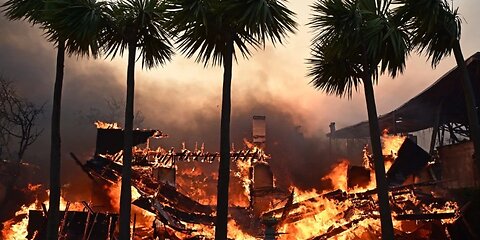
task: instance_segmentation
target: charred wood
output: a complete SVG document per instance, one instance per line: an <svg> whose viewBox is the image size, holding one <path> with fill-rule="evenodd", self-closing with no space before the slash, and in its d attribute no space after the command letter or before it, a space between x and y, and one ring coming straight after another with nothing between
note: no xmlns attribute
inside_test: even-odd
<svg viewBox="0 0 480 240"><path fill-rule="evenodd" d="M157 198L161 198L166 201L170 202L175 206L182 210L187 211L208 214L212 214L214 211L211 206L203 205L197 202L185 195L179 192L173 187L167 184L160 184L159 188L157 192Z"/></svg>
<svg viewBox="0 0 480 240"><path fill-rule="evenodd" d="M455 218L456 214L455 212L448 212L446 213L435 213L415 214L403 214L395 216L395 219L398 220L432 220Z"/></svg>
<svg viewBox="0 0 480 240"><path fill-rule="evenodd" d="M152 206L155 204L159 204L162 205L163 210L174 216L180 220L185 222L192 223L211 225L213 224L215 219L213 216L193 213L186 212L161 204L157 199L149 197L142 197L131 203L152 213L156 213Z"/></svg>

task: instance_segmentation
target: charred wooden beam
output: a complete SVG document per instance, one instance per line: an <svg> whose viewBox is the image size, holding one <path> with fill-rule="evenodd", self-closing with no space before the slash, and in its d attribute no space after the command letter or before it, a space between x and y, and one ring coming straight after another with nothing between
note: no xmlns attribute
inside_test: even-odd
<svg viewBox="0 0 480 240"><path fill-rule="evenodd" d="M338 199L342 199L345 194L345 192L339 189L332 191L321 195L304 200L303 201L294 203L284 207L275 209L267 212L262 215L267 216L271 216L283 214L286 211L286 207L288 211L290 211L299 207L306 204L311 203L317 202L320 198Z"/></svg>
<svg viewBox="0 0 480 240"><path fill-rule="evenodd" d="M446 213L436 213L416 214L402 214L395 216L395 219L398 220L434 220L445 219L454 218L456 217L456 213L454 212L448 212Z"/></svg>
<svg viewBox="0 0 480 240"><path fill-rule="evenodd" d="M141 197L133 202L133 204L152 213L156 214L155 210L152 206L153 202L154 203L162 205L163 210L174 216L180 220L185 222L192 223L209 225L213 225L216 217L209 215L193 213L181 211L177 209L163 204L156 199L149 197Z"/></svg>
<svg viewBox="0 0 480 240"><path fill-rule="evenodd" d="M430 181L426 182L423 182L410 184L398 186L392 186L389 188L389 192L396 193L394 192L402 191L408 189L413 189L417 187L420 187L431 186L439 184L444 182L446 181ZM346 197L350 199L357 198L366 198L366 197L371 195L376 194L377 190L376 188L362 192L357 193L347 194Z"/></svg>
<svg viewBox="0 0 480 240"><path fill-rule="evenodd" d="M290 212L292 204L293 204L294 195L294 191L292 191L288 198L283 211L281 216L279 222L283 222L286 218Z"/></svg>
<svg viewBox="0 0 480 240"><path fill-rule="evenodd" d="M86 209L91 213L93 213L91 214L95 213L93 210L86 201L83 201L81 202L82 204L85 208Z"/></svg>
<svg viewBox="0 0 480 240"><path fill-rule="evenodd" d="M84 171L86 173L89 178L95 181L96 181L96 180L93 175L89 172L89 170L85 165L80 162L80 161L73 152L70 152L70 155L74 160L77 165L79 165L83 172Z"/></svg>
<svg viewBox="0 0 480 240"><path fill-rule="evenodd" d="M208 214L212 214L214 210L211 206L204 205L199 203L185 195L179 192L173 187L167 184L161 184L157 192L157 198L160 197L167 201L172 203L172 204L180 209L187 211Z"/></svg>

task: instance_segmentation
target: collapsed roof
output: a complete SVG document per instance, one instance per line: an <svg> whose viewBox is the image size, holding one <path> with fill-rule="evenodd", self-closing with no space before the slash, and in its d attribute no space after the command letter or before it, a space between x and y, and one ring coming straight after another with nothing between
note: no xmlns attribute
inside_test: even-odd
<svg viewBox="0 0 480 240"><path fill-rule="evenodd" d="M455 67L441 77L433 84L422 92L396 109L384 115L379 116L379 123L380 129L387 129L391 134L413 132L433 127L435 124L437 114L440 114L439 124L452 123L458 123L464 125L468 125L467 114L465 106L465 102L461 80L461 72ZM369 126L368 121L364 121L357 124L337 130L333 133L326 134L328 137L344 139L363 138L369 137ZM480 51L466 59L467 68L470 74L472 84L475 93L480 93ZM480 94L476 94L476 100L477 106L480 102Z"/></svg>

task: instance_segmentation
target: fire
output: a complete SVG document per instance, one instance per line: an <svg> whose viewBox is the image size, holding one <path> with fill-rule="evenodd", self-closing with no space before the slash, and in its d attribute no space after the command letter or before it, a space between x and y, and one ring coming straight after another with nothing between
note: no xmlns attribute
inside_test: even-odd
<svg viewBox="0 0 480 240"><path fill-rule="evenodd" d="M2 239L9 239L16 240L25 239L28 233L27 231L28 219L28 213L29 209L33 209L36 207L37 203L35 202L29 205L22 205L20 210L19 210L15 213L15 217L5 222L1 233ZM20 221L16 221L20 216L21 220Z"/></svg>
<svg viewBox="0 0 480 240"><path fill-rule="evenodd" d="M255 144L254 144L247 139L245 138L244 137L243 141L246 146L248 149L252 149L256 148Z"/></svg>
<svg viewBox="0 0 480 240"><path fill-rule="evenodd" d="M28 216L29 210L42 210L42 201L44 206L48 209L49 205L49 201L47 200L41 201L43 200L38 199L38 193L37 198L33 203L22 205L20 209L15 213L15 217L5 222L3 228L1 232L2 239L25 239L28 233L27 228L29 218ZM80 203L73 203L67 202L61 195L60 200L60 210L64 210L68 207L68 211L80 211L85 207ZM38 192L42 190L42 184L28 184L25 190L26 191ZM48 196L49 194L49 190L44 190Z"/></svg>
<svg viewBox="0 0 480 240"><path fill-rule="evenodd" d="M177 189L184 194L196 200L200 203L206 205L215 205L217 200L216 195L216 183L218 178L218 174L217 169L210 168L209 163L195 162L190 162L188 163L177 163L178 168L176 181Z"/></svg>
<svg viewBox="0 0 480 240"><path fill-rule="evenodd" d="M316 236L325 232L333 225L341 225L345 220L339 215L351 205L351 201L346 201L341 203L327 198L319 197L319 193L315 191L302 192L297 190L297 194L295 197L295 202L302 202L302 205L297 209L291 215L299 214L303 215L302 219L291 224L286 224L279 227L279 232L285 233L284 239L308 239L314 236ZM306 199L312 199L308 201L303 201Z"/></svg>
<svg viewBox="0 0 480 240"><path fill-rule="evenodd" d="M245 233L241 230L239 225L235 220L231 219L230 219L228 223L228 236L230 239L243 240L254 240L258 238L256 238L246 233ZM212 236L214 236L214 232L212 232Z"/></svg>
<svg viewBox="0 0 480 240"><path fill-rule="evenodd" d="M132 219L135 214L137 218L136 225L141 226L151 226L155 218L154 214L139 208L132 204ZM110 203L116 212L119 212L120 208L119 209L120 203L121 182L117 182L108 186L104 186L106 191L110 198ZM132 186L131 191L132 202L137 199L141 197L141 196L137 189ZM133 228L133 221L130 226Z"/></svg>
<svg viewBox="0 0 480 240"><path fill-rule="evenodd" d="M399 149L404 141L406 137L405 136L395 135L389 135L385 134L381 136L382 148L382 154L385 156L391 155L395 157Z"/></svg>
<svg viewBox="0 0 480 240"><path fill-rule="evenodd" d="M94 123L97 128L100 129L121 129L118 123L110 123L99 121L97 121Z"/></svg>
<svg viewBox="0 0 480 240"><path fill-rule="evenodd" d="M334 189L338 189L347 190L347 172L349 165L349 161L344 159L334 165L333 169L329 172L326 176L322 177L322 181L327 179L331 180Z"/></svg>
<svg viewBox="0 0 480 240"><path fill-rule="evenodd" d="M31 192L35 192L39 190L42 186L41 184L34 184L28 183L26 190Z"/></svg>
<svg viewBox="0 0 480 240"><path fill-rule="evenodd" d="M275 185L258 176L257 187L254 181L257 167L269 167L268 162L270 158L262 149L245 140L246 150L238 152L232 151L234 162L231 173L238 181L230 181L230 199L229 204L231 208L228 225L228 237L234 239L256 239L262 235L263 226L258 222L266 219L278 221L276 228L278 234L277 239L310 239L314 238L357 239L377 239L381 230L376 193L368 190L375 189L375 177L368 161L368 154L365 150L366 168L370 170L370 183L365 187L348 188L348 171L351 163L344 158L337 162L321 180L330 180L333 188L323 191L312 190L302 191L291 185L291 194L280 191ZM204 154L203 147L199 152L196 146L194 152L187 151L184 143L181 150L183 159L171 162L165 161L165 156L174 157L174 150L157 149L152 151L147 143L147 148L134 147L135 157L154 163L153 167L137 166L132 167L137 174L131 189L133 201L144 195L155 196L157 200L163 197L158 184L169 184L174 187L171 193L181 193L192 200L190 204L197 202L213 209L216 202L216 186L218 174L215 157L209 162L184 160L193 152ZM188 220L177 216L175 212L162 213L173 219L179 218L173 223L157 217L148 211L132 205L132 219L136 219L131 225L134 239L144 239L152 234L152 225L160 226L167 235L182 239L198 237L213 238L214 230L210 220L203 222L183 222ZM436 204L425 205L412 190L410 194L397 194L406 199L397 199L391 203L395 210L401 209L400 213L392 212L394 218L402 214L416 214L419 208L426 213L450 213L458 211L458 205L453 201L442 205ZM28 209L39 209L41 201L38 200L31 204L22 206L14 218L6 222L2 235L3 239L24 239L27 234ZM388 170L405 138L401 136L386 136L382 138L384 154L390 156L392 161L386 161L385 166ZM114 211L119 212L121 181L104 186ZM214 210L206 211L190 212L176 203L159 202L165 209L178 207L184 214L195 217L201 212L208 212L203 217L214 217ZM69 204L62 197L61 210L65 209L68 204L69 210L83 209L83 205ZM272 193L279 195L280 202L258 200ZM114 155L101 155L106 159L121 162L121 152ZM97 128L118 128L117 124L97 122ZM26 191L38 191L41 186L29 185ZM395 229L403 230L402 222L394 220ZM255 204L267 206L259 211L260 219L255 209ZM442 223L452 223L456 218L442 219ZM152 182L145 181L149 177L155 178ZM392 189L391 198L396 197ZM154 186L148 189L148 183ZM268 182L268 184L258 184L262 182ZM173 226L180 226L179 230ZM405 193L409 190L402 189ZM255 226L252 230L249 226Z"/></svg>
<svg viewBox="0 0 480 240"><path fill-rule="evenodd" d="M245 196L248 198L250 197L250 188L253 182L250 176L251 167L251 162L249 161L236 161L235 163L238 169L238 171L234 173L235 176L241 180L244 191Z"/></svg>

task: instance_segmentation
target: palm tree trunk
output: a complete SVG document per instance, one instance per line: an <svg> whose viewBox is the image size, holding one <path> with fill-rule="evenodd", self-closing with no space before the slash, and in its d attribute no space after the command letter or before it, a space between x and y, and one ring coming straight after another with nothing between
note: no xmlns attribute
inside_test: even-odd
<svg viewBox="0 0 480 240"><path fill-rule="evenodd" d="M231 104L231 91L232 69L233 41L230 35L226 45L226 50L224 56L224 70L223 87L222 98L221 121L220 153L219 174L217 189L217 212L215 228L215 240L223 240L227 239L228 209L228 201L229 197L228 194L229 184L230 162L230 126Z"/></svg>
<svg viewBox="0 0 480 240"><path fill-rule="evenodd" d="M456 40L453 47L453 50L458 67L462 75L462 85L463 87L465 100L468 119L470 132L470 138L473 142L474 146L474 151L475 161L478 169L480 172L480 131L478 113L476 101L476 97L472 86L471 81L470 75L467 69L463 54L461 50L459 41Z"/></svg>
<svg viewBox="0 0 480 240"><path fill-rule="evenodd" d="M58 233L60 213L59 211L60 203L61 185L60 181L61 167L61 144L60 127L61 99L63 82L65 50L65 41L61 39L58 41L57 52L56 79L55 78L51 125L51 145L50 168L50 187L49 204L47 230L47 239L58 239Z"/></svg>
<svg viewBox="0 0 480 240"><path fill-rule="evenodd" d="M380 138L380 132L373 88L372 79L370 74L369 74L363 78L365 95L370 129L370 136L374 162L376 181L379 204L380 215L382 234L382 239L387 240L394 240L393 224L392 221L388 195L388 187L385 174L385 169Z"/></svg>
<svg viewBox="0 0 480 240"><path fill-rule="evenodd" d="M129 46L128 65L127 74L127 90L125 114L124 142L123 157L122 180L120 200L120 225L119 240L130 240L130 225L131 203L131 176L133 133L134 102L134 83L135 85L134 77L135 65L136 47L135 43L130 43Z"/></svg>

